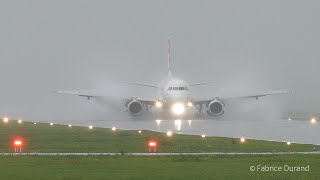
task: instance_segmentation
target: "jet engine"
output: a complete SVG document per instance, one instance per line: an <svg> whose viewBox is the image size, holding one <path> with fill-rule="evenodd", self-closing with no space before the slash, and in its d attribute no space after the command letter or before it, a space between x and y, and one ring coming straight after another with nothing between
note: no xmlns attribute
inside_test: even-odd
<svg viewBox="0 0 320 180"><path fill-rule="evenodd" d="M223 102L220 101L216 99L212 101L207 105L208 110L207 108L207 114L211 116L219 116L223 114L224 112L224 106Z"/></svg>
<svg viewBox="0 0 320 180"><path fill-rule="evenodd" d="M132 101L128 103L127 107L129 112L133 115L136 116L142 113L143 107L141 103L142 102L140 102L136 100L132 100Z"/></svg>

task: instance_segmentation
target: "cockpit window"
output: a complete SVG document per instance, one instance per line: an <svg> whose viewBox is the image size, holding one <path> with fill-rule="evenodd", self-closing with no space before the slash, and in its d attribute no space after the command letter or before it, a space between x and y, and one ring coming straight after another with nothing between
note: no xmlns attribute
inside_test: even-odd
<svg viewBox="0 0 320 180"><path fill-rule="evenodd" d="M183 91L184 90L189 91L188 87L168 87L167 91L175 90L178 91Z"/></svg>

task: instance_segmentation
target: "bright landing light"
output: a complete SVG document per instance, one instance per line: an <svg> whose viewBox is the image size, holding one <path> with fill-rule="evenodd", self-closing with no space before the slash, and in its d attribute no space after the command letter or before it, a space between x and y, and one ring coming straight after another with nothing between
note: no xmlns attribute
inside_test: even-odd
<svg viewBox="0 0 320 180"><path fill-rule="evenodd" d="M159 101L158 101L155 103L156 107L160 108L164 105Z"/></svg>
<svg viewBox="0 0 320 180"><path fill-rule="evenodd" d="M192 107L193 105L193 103L192 102L188 102L187 105L187 106Z"/></svg>
<svg viewBox="0 0 320 180"><path fill-rule="evenodd" d="M287 145L291 145L291 142L287 142Z"/></svg>
<svg viewBox="0 0 320 180"><path fill-rule="evenodd" d="M89 129L93 129L93 126L91 125L90 124Z"/></svg>
<svg viewBox="0 0 320 180"><path fill-rule="evenodd" d="M243 137L241 137L240 142L243 143L247 140Z"/></svg>
<svg viewBox="0 0 320 180"><path fill-rule="evenodd" d="M175 103L177 104L174 104L172 108L173 112L177 115L179 115L183 114L185 109L184 110L184 105L180 103Z"/></svg>
<svg viewBox="0 0 320 180"><path fill-rule="evenodd" d="M116 131L116 127L112 127L112 131Z"/></svg>
<svg viewBox="0 0 320 180"><path fill-rule="evenodd" d="M313 118L309 121L313 124L315 124L316 123L316 119L314 118Z"/></svg>
<svg viewBox="0 0 320 180"><path fill-rule="evenodd" d="M50 122L50 126L53 126L55 124L51 123Z"/></svg>
<svg viewBox="0 0 320 180"><path fill-rule="evenodd" d="M9 120L6 116L4 119L3 117L3 122L6 123L8 123Z"/></svg>
<svg viewBox="0 0 320 180"><path fill-rule="evenodd" d="M21 146L22 145L22 141L18 140L17 140L15 141L14 142L15 146Z"/></svg>
<svg viewBox="0 0 320 180"><path fill-rule="evenodd" d="M21 124L22 122L22 120L18 120L18 123Z"/></svg>
<svg viewBox="0 0 320 180"><path fill-rule="evenodd" d="M171 137L172 136L172 132L170 131L169 131L166 133L168 137Z"/></svg>
<svg viewBox="0 0 320 180"><path fill-rule="evenodd" d="M67 126L72 127L72 125L70 124Z"/></svg>
<svg viewBox="0 0 320 180"><path fill-rule="evenodd" d="M202 133L201 137L204 138L207 136L203 134Z"/></svg>

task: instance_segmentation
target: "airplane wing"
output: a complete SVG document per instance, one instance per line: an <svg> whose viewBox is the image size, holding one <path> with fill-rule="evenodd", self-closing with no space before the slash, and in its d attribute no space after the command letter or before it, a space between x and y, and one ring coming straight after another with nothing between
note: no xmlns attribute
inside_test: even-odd
<svg viewBox="0 0 320 180"><path fill-rule="evenodd" d="M160 87L155 85L142 83L136 82L126 82L126 83L135 85L149 87L154 88L158 88L159 90Z"/></svg>
<svg viewBox="0 0 320 180"><path fill-rule="evenodd" d="M213 82L209 82L205 81L206 82L201 82L189 84L190 87L202 85L209 84Z"/></svg>
<svg viewBox="0 0 320 180"><path fill-rule="evenodd" d="M102 95L96 94L92 92L88 91L87 92L83 91L71 91L59 90L55 90L57 91L52 91L59 94L74 95L78 96L85 97L89 100L90 98L99 97L103 97Z"/></svg>
<svg viewBox="0 0 320 180"><path fill-rule="evenodd" d="M141 102L143 104L153 106L155 104L156 100L150 100L152 99L146 100L148 99L133 98L123 98L122 100L126 106L129 102L130 102L134 100Z"/></svg>
<svg viewBox="0 0 320 180"><path fill-rule="evenodd" d="M89 101L90 98L102 98L105 96L100 94L88 91L71 91L59 90L55 90L57 91L52 91L59 94L74 95L82 97L86 97ZM147 105L151 105L151 106L155 104L156 100L154 100L148 99L150 100L137 98L131 97L133 98L123 98L122 100L124 104L126 104L134 100L136 100L142 103L143 104Z"/></svg>
<svg viewBox="0 0 320 180"><path fill-rule="evenodd" d="M243 99L248 99L255 98L257 100L261 97L275 95L287 94L291 94L293 93L292 91L284 90L278 90L276 91L270 91L263 93L259 93L250 95L229 97L215 97L202 100L197 100L193 101L193 104L207 104L211 102L211 101L215 99L226 100Z"/></svg>

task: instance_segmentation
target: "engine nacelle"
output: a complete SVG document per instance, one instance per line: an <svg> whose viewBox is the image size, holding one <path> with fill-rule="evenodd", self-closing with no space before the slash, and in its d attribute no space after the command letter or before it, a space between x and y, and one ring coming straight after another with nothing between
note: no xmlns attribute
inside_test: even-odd
<svg viewBox="0 0 320 180"><path fill-rule="evenodd" d="M140 102L136 100L132 100L132 101L128 103L127 107L129 112L133 115L136 116L141 114L143 110L143 106L142 106L141 102Z"/></svg>
<svg viewBox="0 0 320 180"><path fill-rule="evenodd" d="M208 110L207 108L207 114L211 116L219 116L223 114L224 112L224 106L223 102L220 101L216 99L212 101L207 105Z"/></svg>

